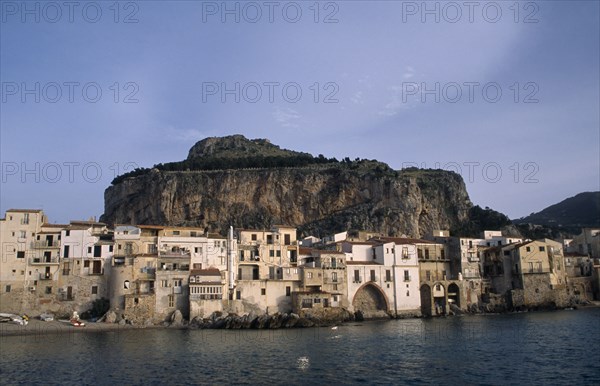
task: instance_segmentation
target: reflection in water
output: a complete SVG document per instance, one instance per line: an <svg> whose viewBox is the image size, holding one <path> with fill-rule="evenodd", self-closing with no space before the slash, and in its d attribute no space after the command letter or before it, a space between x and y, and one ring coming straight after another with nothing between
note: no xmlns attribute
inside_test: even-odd
<svg viewBox="0 0 600 386"><path fill-rule="evenodd" d="M4 384L23 383L90 384L160 384L191 383L195 384L268 383L304 384L309 383L340 383L427 384L431 383L508 384L599 384L600 376L596 361L600 337L600 308L587 310L428 319L397 320L341 325L335 330L324 328L281 330L128 330L109 332L86 332L75 334L40 335L1 338L0 376Z"/></svg>

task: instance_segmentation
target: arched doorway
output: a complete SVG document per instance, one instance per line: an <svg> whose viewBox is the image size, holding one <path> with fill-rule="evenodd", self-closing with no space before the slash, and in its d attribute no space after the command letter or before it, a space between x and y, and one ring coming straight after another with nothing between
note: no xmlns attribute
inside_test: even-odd
<svg viewBox="0 0 600 386"><path fill-rule="evenodd" d="M435 283L433 287L433 292L434 314L437 315L444 315L447 313L446 306L446 290L443 284L439 283Z"/></svg>
<svg viewBox="0 0 600 386"><path fill-rule="evenodd" d="M420 289L421 305L421 309L422 315L427 316L432 316L432 292L430 286L426 284L423 284Z"/></svg>
<svg viewBox="0 0 600 386"><path fill-rule="evenodd" d="M382 290L372 283L367 283L357 290L352 303L355 311L360 311L365 318L388 317L388 302Z"/></svg>
<svg viewBox="0 0 600 386"><path fill-rule="evenodd" d="M455 283L453 283L448 286L448 301L451 305L453 304L460 308L460 291L458 285Z"/></svg>

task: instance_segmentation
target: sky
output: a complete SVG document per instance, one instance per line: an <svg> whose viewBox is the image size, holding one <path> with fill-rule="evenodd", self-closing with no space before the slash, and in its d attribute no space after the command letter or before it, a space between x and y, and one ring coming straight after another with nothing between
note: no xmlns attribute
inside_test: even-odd
<svg viewBox="0 0 600 386"><path fill-rule="evenodd" d="M0 212L13 208L42 208L54 224L103 214L104 192L114 177L134 168L185 159L191 146L205 137L242 134L249 138L266 138L283 148L335 157L378 159L397 169L414 166L452 170L462 175L472 202L520 218L581 192L600 190L600 9L598 1L486 1L482 2L408 1L217 1L94 1L52 2L2 0L0 11L0 134L1 168Z"/></svg>

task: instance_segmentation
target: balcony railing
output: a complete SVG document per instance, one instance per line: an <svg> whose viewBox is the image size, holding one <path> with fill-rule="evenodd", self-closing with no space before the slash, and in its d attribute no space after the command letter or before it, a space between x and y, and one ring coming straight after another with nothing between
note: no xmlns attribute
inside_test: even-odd
<svg viewBox="0 0 600 386"><path fill-rule="evenodd" d="M39 241L32 241L30 244L31 248L34 249L57 248L61 247L60 246L60 241L56 240L50 242L47 240L41 240Z"/></svg>
<svg viewBox="0 0 600 386"><path fill-rule="evenodd" d="M59 263L57 255L53 257L49 257L30 258L29 260L29 264L32 265L40 265L57 264Z"/></svg>
<svg viewBox="0 0 600 386"><path fill-rule="evenodd" d="M160 251L159 252L159 257L180 258L187 258L191 257L191 252L189 251L168 251L162 250Z"/></svg>

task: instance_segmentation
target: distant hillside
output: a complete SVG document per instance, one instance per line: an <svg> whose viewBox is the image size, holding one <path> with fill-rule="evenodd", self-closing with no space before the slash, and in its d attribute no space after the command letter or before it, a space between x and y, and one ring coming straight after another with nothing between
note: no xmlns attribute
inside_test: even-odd
<svg viewBox="0 0 600 386"><path fill-rule="evenodd" d="M566 199L558 203L548 207L537 213L533 213L528 216L512 221L516 224L534 224L552 228L561 229L575 233L582 227L600 227L600 192L585 192Z"/></svg>

